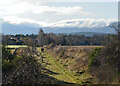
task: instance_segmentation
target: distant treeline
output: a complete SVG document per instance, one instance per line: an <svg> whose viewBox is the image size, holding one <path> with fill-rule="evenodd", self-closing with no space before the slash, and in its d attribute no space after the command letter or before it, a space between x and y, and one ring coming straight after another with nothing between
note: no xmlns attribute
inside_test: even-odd
<svg viewBox="0 0 120 86"><path fill-rule="evenodd" d="M47 45L53 43L55 45L61 45L59 44L64 45L105 45L112 39L110 38L116 35L95 35L90 37L83 35L75 35L69 34L65 35L67 34L63 34L47 33L43 33L45 32L41 29L39 32L39 34L37 35L32 34L30 35L26 34L28 35L19 34L15 35L3 35L3 40L1 41L5 44L10 45L27 45L38 46L42 46Z"/></svg>

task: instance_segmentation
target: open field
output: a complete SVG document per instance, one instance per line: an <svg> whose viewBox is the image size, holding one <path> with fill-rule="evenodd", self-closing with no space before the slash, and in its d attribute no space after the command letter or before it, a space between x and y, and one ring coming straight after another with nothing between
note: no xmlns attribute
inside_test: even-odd
<svg viewBox="0 0 120 86"><path fill-rule="evenodd" d="M27 47L27 45L8 45L7 48L16 48L23 47Z"/></svg>

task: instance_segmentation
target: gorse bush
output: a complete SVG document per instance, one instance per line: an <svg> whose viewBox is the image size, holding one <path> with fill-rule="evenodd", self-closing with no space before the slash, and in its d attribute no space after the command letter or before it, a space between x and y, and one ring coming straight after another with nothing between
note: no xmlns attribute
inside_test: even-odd
<svg viewBox="0 0 120 86"><path fill-rule="evenodd" d="M2 65L2 71L5 72L9 71L12 67L13 69L13 64L11 64L8 60L4 59Z"/></svg>
<svg viewBox="0 0 120 86"><path fill-rule="evenodd" d="M22 57L18 57L11 53L11 51L9 49L8 50L4 44L2 47L2 55L3 53L2 58L2 68L3 74L5 72L9 72L10 69L11 71L11 69L16 67L18 62L22 59Z"/></svg>
<svg viewBox="0 0 120 86"><path fill-rule="evenodd" d="M6 45L2 45L2 59L5 59L10 61L13 60L14 56L15 55L12 55L10 50L6 48Z"/></svg>
<svg viewBox="0 0 120 86"><path fill-rule="evenodd" d="M90 59L90 63L89 67L90 73L98 79L97 82L97 83L101 84L100 83L106 84L110 84L113 83L111 84L119 83L120 76L119 73L120 71L118 67L120 65L119 61L120 63L120 58L119 60L120 54L120 40L118 40L118 37L114 37L111 42L109 42L107 46L102 49L100 53L99 54L99 49L95 51L97 52L94 51L91 53L89 59Z"/></svg>
<svg viewBox="0 0 120 86"><path fill-rule="evenodd" d="M96 57L99 55L102 49L103 48L95 48L95 49L91 51L88 57L89 57L89 59L88 70L90 70L90 67L94 65L98 66L99 64L99 62L98 62Z"/></svg>
<svg viewBox="0 0 120 86"><path fill-rule="evenodd" d="M3 72L7 72L13 68L15 68L16 67L18 62L23 58L21 57L14 57L14 59L10 61L11 60L3 59L2 66L2 68Z"/></svg>

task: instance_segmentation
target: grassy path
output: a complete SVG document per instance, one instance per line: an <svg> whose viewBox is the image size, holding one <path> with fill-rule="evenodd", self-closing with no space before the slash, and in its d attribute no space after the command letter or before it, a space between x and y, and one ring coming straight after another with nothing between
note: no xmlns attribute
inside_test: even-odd
<svg viewBox="0 0 120 86"><path fill-rule="evenodd" d="M42 56L45 57L44 60L44 62L47 62L48 64L45 68L51 71L53 73L51 74L46 73L46 74L55 78L62 81L71 83L82 84L82 81L86 81L84 80L88 78L91 76L87 73L86 73L83 75L76 75L76 73L72 71L66 70L65 71L65 67L61 64L53 57L49 55L49 54L45 52L46 53L42 53ZM40 48L37 49L40 51Z"/></svg>
<svg viewBox="0 0 120 86"><path fill-rule="evenodd" d="M51 71L52 72L54 73L52 74L50 74L46 73L46 74L55 78L62 81L71 83L80 84L84 84L82 83L88 81L89 78L93 78L92 77L88 72L85 72L85 73L81 75L82 74L78 74L74 71L65 70L65 66L62 65L62 63L61 65L59 61L56 61L58 60L54 58L56 57L53 57L49 54L45 52L41 54L43 55L42 56L46 58L44 58L45 62L49 63L48 64L45 68ZM42 49L38 48L38 52L39 51Z"/></svg>
<svg viewBox="0 0 120 86"><path fill-rule="evenodd" d="M59 62L55 61L57 60L55 59L48 54L46 53L44 53L43 56L47 58L44 59L48 61L48 65L46 66L46 70L47 69L53 72L55 74L48 74L48 75L53 77L59 80L66 81L64 82L76 83L76 81L74 77L72 77L72 73L66 70L65 70L64 66L62 66Z"/></svg>
<svg viewBox="0 0 120 86"><path fill-rule="evenodd" d="M49 55L49 54L45 52L46 53L42 53L42 56L45 57L44 60L44 62L47 62L48 64L45 68L53 72L54 73L50 74L46 73L46 74L55 78L59 80L60 80L71 83L78 83L77 80L77 78L75 77L73 72L66 70L65 71L65 67L61 64L53 57ZM40 48L38 48L38 51L40 51Z"/></svg>

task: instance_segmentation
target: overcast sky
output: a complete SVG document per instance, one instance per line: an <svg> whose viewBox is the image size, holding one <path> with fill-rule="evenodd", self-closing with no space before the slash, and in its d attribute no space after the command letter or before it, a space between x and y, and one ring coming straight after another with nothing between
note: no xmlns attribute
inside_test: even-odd
<svg viewBox="0 0 120 86"><path fill-rule="evenodd" d="M37 25L36 24L43 27L97 27L106 26L113 22L116 22L118 17L117 18L118 10L118 3L116 2L46 2L42 2L39 0L0 0L0 15L3 20L3 22L8 22L14 24L33 24Z"/></svg>

